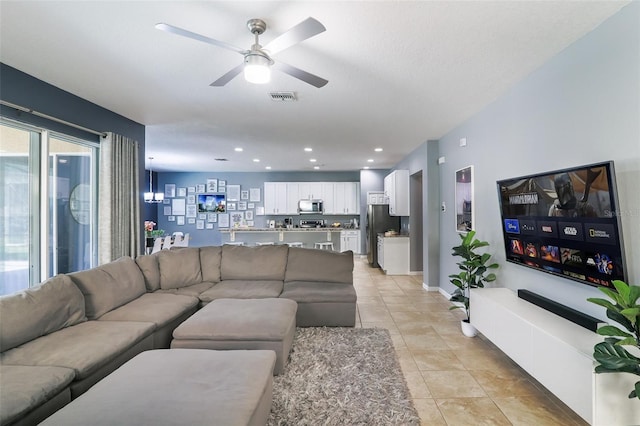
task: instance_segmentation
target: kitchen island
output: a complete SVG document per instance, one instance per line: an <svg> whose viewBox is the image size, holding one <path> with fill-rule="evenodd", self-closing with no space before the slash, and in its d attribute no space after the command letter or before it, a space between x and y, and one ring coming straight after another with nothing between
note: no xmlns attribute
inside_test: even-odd
<svg viewBox="0 0 640 426"><path fill-rule="evenodd" d="M329 227L303 228L297 227L292 228L237 228L221 229L222 239L222 243L243 243L248 246L258 245L266 243L285 244L295 242L302 243L303 247L308 248L314 248L314 244L318 242L332 242L335 251L341 251L341 241L340 239L342 231L359 231L359 228Z"/></svg>

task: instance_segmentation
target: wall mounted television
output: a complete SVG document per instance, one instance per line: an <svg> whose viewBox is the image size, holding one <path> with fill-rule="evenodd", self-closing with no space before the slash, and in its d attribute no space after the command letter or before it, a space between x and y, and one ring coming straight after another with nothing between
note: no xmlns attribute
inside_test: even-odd
<svg viewBox="0 0 640 426"><path fill-rule="evenodd" d="M226 198L225 194L198 194L198 198L197 200L199 213L222 213L226 212Z"/></svg>
<svg viewBox="0 0 640 426"><path fill-rule="evenodd" d="M613 161L501 180L497 182L505 250L507 261L589 285L612 287L611 280L626 280L626 266Z"/></svg>

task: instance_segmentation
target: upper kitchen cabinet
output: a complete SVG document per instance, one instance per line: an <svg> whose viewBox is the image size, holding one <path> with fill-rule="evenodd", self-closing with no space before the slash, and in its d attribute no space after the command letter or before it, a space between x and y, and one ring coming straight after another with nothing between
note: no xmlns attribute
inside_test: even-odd
<svg viewBox="0 0 640 426"><path fill-rule="evenodd" d="M279 215L292 214L288 202L287 183L285 182L264 182L264 200L265 214L270 215Z"/></svg>
<svg viewBox="0 0 640 426"><path fill-rule="evenodd" d="M333 214L342 215L358 215L360 212L360 205L359 200L360 196L360 184L357 182L334 182L334 207Z"/></svg>
<svg viewBox="0 0 640 426"><path fill-rule="evenodd" d="M298 182L299 188L299 195L300 199L313 200L319 200L323 199L322 184L321 182Z"/></svg>
<svg viewBox="0 0 640 426"><path fill-rule="evenodd" d="M393 216L409 216L409 170L395 170L385 177L384 182L384 191L385 195L388 199L389 205L389 214Z"/></svg>

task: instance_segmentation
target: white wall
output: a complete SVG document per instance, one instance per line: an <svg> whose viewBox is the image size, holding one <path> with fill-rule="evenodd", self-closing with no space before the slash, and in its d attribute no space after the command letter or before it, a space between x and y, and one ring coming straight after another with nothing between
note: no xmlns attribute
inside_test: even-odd
<svg viewBox="0 0 640 426"><path fill-rule="evenodd" d="M628 276L631 284L640 285L640 8L640 2L633 2L597 28L553 58L484 110L443 137L439 143L440 155L446 156L446 163L440 166L440 196L449 209L440 215L440 287L451 294L454 288L448 281L448 275L457 272L454 258L447 255L460 240L454 229L454 171L469 165L474 165L476 224L477 236L491 243L491 251L501 265L496 285L514 289L526 288L597 317L605 318L603 310L584 299L602 294L592 287L505 262L496 180L609 160L615 161L623 235L625 240ZM459 147L459 138L467 138L467 147Z"/></svg>

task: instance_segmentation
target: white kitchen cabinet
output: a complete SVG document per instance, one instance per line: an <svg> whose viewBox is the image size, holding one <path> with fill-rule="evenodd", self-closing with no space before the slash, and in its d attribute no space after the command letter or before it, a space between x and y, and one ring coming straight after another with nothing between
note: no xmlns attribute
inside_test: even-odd
<svg viewBox="0 0 640 426"><path fill-rule="evenodd" d="M378 235L378 263L382 270L388 275L408 275L410 267L409 262L409 257L410 249L408 236L385 237L382 235Z"/></svg>
<svg viewBox="0 0 640 426"><path fill-rule="evenodd" d="M299 188L299 199L318 200L323 200L322 187L322 182L298 182Z"/></svg>
<svg viewBox="0 0 640 426"><path fill-rule="evenodd" d="M389 202L389 214L393 216L409 216L409 170L395 170L384 178L384 192Z"/></svg>
<svg viewBox="0 0 640 426"><path fill-rule="evenodd" d="M340 234L340 251L342 252L350 250L355 254L360 254L361 239L361 235L359 230L342 230Z"/></svg>
<svg viewBox="0 0 640 426"><path fill-rule="evenodd" d="M322 196L321 198L323 201L324 214L335 214L336 208L334 197L334 186L335 186L333 182L322 182Z"/></svg>
<svg viewBox="0 0 640 426"><path fill-rule="evenodd" d="M286 214L298 214L298 203L301 198L300 195L299 183L293 182L289 182L286 184L287 188L287 199Z"/></svg>
<svg viewBox="0 0 640 426"><path fill-rule="evenodd" d="M360 213L359 202L359 182L336 182L334 185L334 205L333 214L340 215L356 215Z"/></svg>
<svg viewBox="0 0 640 426"><path fill-rule="evenodd" d="M388 198L385 196L384 191L368 191L367 194L367 205L389 204Z"/></svg>
<svg viewBox="0 0 640 426"><path fill-rule="evenodd" d="M637 400L625 398L633 385L630 374L594 374L593 346L603 340L601 336L522 299L518 298L515 292L506 288L471 289L470 301L471 323L487 338L586 421L594 425L640 425L640 407Z"/></svg>
<svg viewBox="0 0 640 426"><path fill-rule="evenodd" d="M282 215L291 214L288 207L287 188L287 182L264 182L264 200L265 214L270 215Z"/></svg>

